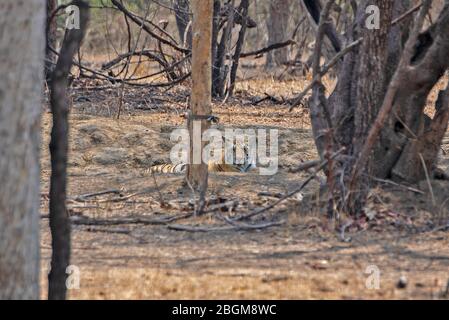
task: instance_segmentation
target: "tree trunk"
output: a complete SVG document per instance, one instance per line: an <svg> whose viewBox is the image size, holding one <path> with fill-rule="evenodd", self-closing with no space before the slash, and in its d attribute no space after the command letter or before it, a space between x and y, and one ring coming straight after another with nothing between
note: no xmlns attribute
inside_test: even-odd
<svg viewBox="0 0 449 320"><path fill-rule="evenodd" d="M45 78L47 81L51 78L51 74L55 66L56 62L56 54L50 50L49 46L56 49L57 34L57 30L56 17L51 18L54 11L57 7L57 0L47 0L47 6L46 15L47 19L46 30L46 49L45 54L46 52L45 59Z"/></svg>
<svg viewBox="0 0 449 320"><path fill-rule="evenodd" d="M288 30L290 0L270 0L269 14L269 18L267 19L268 41L268 45L284 42L284 41L288 40L287 30ZM275 66L279 66L284 64L288 62L289 56L289 47L286 47L267 53L266 67L269 68Z"/></svg>
<svg viewBox="0 0 449 320"><path fill-rule="evenodd" d="M70 221L67 213L66 202L67 169L68 145L68 124L69 102L67 97L68 77L72 64L75 53L78 51L85 32L88 18L88 6L85 2L78 0L74 0L73 4L79 8L80 16L80 29L75 29L67 30L64 39L59 56L57 64L52 75L50 100L53 117L53 126L51 134L50 150L51 156L51 168L52 166L50 189L50 226L52 238L52 251L51 270L48 276L49 283L48 296L49 300L62 300L66 298L66 281L67 275L66 270L70 263L71 235Z"/></svg>
<svg viewBox="0 0 449 320"><path fill-rule="evenodd" d="M410 7L412 1L366 0L359 4L353 29L347 31L348 43L363 37L362 44L344 57L339 73L337 84L329 99L325 98L322 88L316 84L312 97L311 106L312 125L319 154L324 159L329 150L334 151L346 148L345 155L336 161L340 164L327 170L328 182L338 181L338 185L329 186L334 198L345 199L344 210L356 215L362 211L372 176L415 183L425 178L425 171L431 172L436 165L437 155L447 128L449 116L449 89L442 91L435 106L436 114L432 120L424 114L427 96L449 67L449 0L445 0L445 5L437 21L418 36L413 36L403 45L411 29L410 19L405 19L392 27L392 21ZM369 29L365 27L367 5L376 5L380 10L380 29ZM430 2L426 1L418 16L423 18ZM330 123L322 110L328 110ZM331 133L332 139L325 138L330 136L322 133Z"/></svg>
<svg viewBox="0 0 449 320"><path fill-rule="evenodd" d="M175 11L176 21L180 40L183 46L190 49L192 46L192 38L190 12L190 0L176 0L174 7Z"/></svg>
<svg viewBox="0 0 449 320"><path fill-rule="evenodd" d="M240 57L244 44L247 27L248 14L249 6L249 0L241 0L241 2L238 13L241 18L241 28L233 57L233 59L230 76L230 85L228 89L229 96L232 96L235 88L235 84L237 75L237 69L238 71Z"/></svg>
<svg viewBox="0 0 449 320"><path fill-rule="evenodd" d="M188 122L190 137L190 162L187 171L187 180L194 190L199 192L200 198L200 212L204 202L205 193L207 188L208 172L208 165L202 161L202 154L205 143L202 142L202 133L210 127L207 119L211 113L211 63L212 59L211 55L213 11L214 4L212 0L192 0L193 20L192 28L193 32L192 51L192 80L191 111Z"/></svg>
<svg viewBox="0 0 449 320"><path fill-rule="evenodd" d="M39 247L39 204L40 200L39 181L40 116L43 83L45 31L45 0L18 1L14 0L1 0L0 5L0 24L2 28L0 40L0 118L0 175L2 183L0 195L0 299L39 299Z"/></svg>
<svg viewBox="0 0 449 320"><path fill-rule="evenodd" d="M212 81L212 92L215 97L219 97L223 98L226 92L226 88L229 72L229 65L227 62L227 55L231 54L231 49L232 31L234 26L235 20L235 6L235 0L230 0L223 9L226 13L226 25L222 29L220 41L217 46L217 49L212 51L216 52L216 57L214 60L213 74Z"/></svg>

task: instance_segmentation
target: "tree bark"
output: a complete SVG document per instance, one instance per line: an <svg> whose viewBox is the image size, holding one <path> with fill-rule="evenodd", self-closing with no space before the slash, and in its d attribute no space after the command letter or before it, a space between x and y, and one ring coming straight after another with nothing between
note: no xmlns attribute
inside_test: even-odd
<svg viewBox="0 0 449 320"><path fill-rule="evenodd" d="M48 276L48 296L49 300L62 300L66 298L66 281L67 275L66 270L70 263L71 234L70 221L67 211L66 204L68 135L68 124L69 102L67 96L68 77L72 64L75 53L78 51L86 29L89 9L86 2L79 0L74 0L73 4L79 8L80 16L80 29L75 29L67 30L64 39L59 56L57 64L52 75L50 100L53 117L53 125L50 144L51 164L52 169L50 187L50 220L49 220L52 238L52 249L51 270Z"/></svg>
<svg viewBox="0 0 449 320"><path fill-rule="evenodd" d="M216 57L214 60L213 72L212 85L212 92L215 97L224 97L226 89L226 87L229 71L229 66L227 63L227 55L230 54L231 49L232 31L234 26L235 20L235 11L234 7L235 3L235 0L232 0L225 5L227 6L222 9L226 11L226 24L223 28L221 35L220 41L216 50L212 50L216 53Z"/></svg>
<svg viewBox="0 0 449 320"><path fill-rule="evenodd" d="M47 0L46 15L47 20L46 29L46 40L47 46L46 44L45 67L45 79L48 80L51 78L51 74L55 66L57 58L53 51L50 50L49 46L52 48L56 48L57 34L57 30L56 17L50 20L52 14L57 7L57 0Z"/></svg>
<svg viewBox="0 0 449 320"><path fill-rule="evenodd" d="M174 7L177 26L180 40L184 47L191 49L192 45L192 38L190 12L190 0L176 0Z"/></svg>
<svg viewBox="0 0 449 320"><path fill-rule="evenodd" d="M0 196L0 299L39 299L39 247L39 204L40 200L39 179L40 118L43 83L45 31L45 0L18 1L14 0L2 0L0 4L0 23L2 27L0 41L0 119L0 174L2 185Z"/></svg>
<svg viewBox="0 0 449 320"><path fill-rule="evenodd" d="M290 0L270 0L269 14L269 18L267 19L268 41L268 45L279 43L286 41L289 37L287 34L288 29ZM286 47L267 53L266 67L269 68L275 66L279 66L284 64L288 62L289 56L289 47Z"/></svg>
<svg viewBox="0 0 449 320"><path fill-rule="evenodd" d="M347 43L363 37L362 44L344 57L339 71L337 84L329 99L325 98L322 86L315 85L311 103L312 126L314 131L317 148L322 159L326 157L326 153L329 149L333 151L345 148L346 154L336 160L339 165L327 171L329 191L335 196L343 200L339 208L356 215L362 211L371 182L370 177L385 178L415 183L425 178L425 171L431 172L436 167L437 155L447 128L449 116L448 88L441 91L435 107L436 114L432 120L424 114L428 94L449 67L449 0L445 0L445 5L437 21L423 32L419 33L429 2L425 1L414 25L410 23L411 19L405 19L397 24L391 25L395 18L406 12L412 1L366 0L359 4L352 28L347 31ZM379 29L370 30L365 27L366 15L365 10L368 5L375 5L381 10ZM325 112L319 112L327 108L331 121L327 121ZM326 138L323 133L332 132L332 139ZM337 181L337 186L329 185ZM422 164L424 158L426 169Z"/></svg>
<svg viewBox="0 0 449 320"><path fill-rule="evenodd" d="M230 85L228 91L229 96L232 96L235 88L235 84L237 75L237 69L238 71L240 57L244 44L247 27L248 14L249 6L249 0L242 0L239 9L239 16L241 16L242 21L238 39L233 57L232 66L230 76Z"/></svg>
<svg viewBox="0 0 449 320"><path fill-rule="evenodd" d="M211 114L211 54L212 34L213 0L192 0L193 20L192 28L193 32L192 45L192 81L191 112L188 123L190 138L190 163L187 170L187 180L194 190L199 192L200 198L200 210L204 202L204 198L207 187L208 173L208 165L202 161L202 154L205 143L202 142L202 134L210 125L206 118ZM201 126L199 132L194 129L197 124Z"/></svg>

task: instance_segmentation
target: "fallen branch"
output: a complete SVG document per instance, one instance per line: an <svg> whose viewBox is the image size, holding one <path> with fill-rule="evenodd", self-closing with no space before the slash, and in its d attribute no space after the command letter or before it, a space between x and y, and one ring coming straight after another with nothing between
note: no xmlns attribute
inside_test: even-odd
<svg viewBox="0 0 449 320"><path fill-rule="evenodd" d="M104 219L96 219L84 216L74 216L70 218L71 223L75 225L101 226L105 226L128 225L132 224L153 225L162 225L166 224L189 217L193 215L189 213L187 214L182 214L174 216L169 217L155 218L151 218L144 216L139 216L122 218Z"/></svg>
<svg viewBox="0 0 449 320"><path fill-rule="evenodd" d="M265 97L257 100L251 103L248 104L253 105L255 106L265 101L269 101L274 103L275 104L284 104L285 102L285 100L283 99L281 100L267 93L263 93L265 94Z"/></svg>
<svg viewBox="0 0 449 320"><path fill-rule="evenodd" d="M273 222L269 222L265 223L251 225L251 224L236 223L230 220L226 221L233 225L230 226L216 227L198 226L198 227L186 225L172 224L167 226L168 229L177 231L198 232L207 232L219 231L242 230L257 230L281 225L285 223L284 221ZM225 218L228 219L230 218Z"/></svg>
<svg viewBox="0 0 449 320"><path fill-rule="evenodd" d="M120 190L116 189L108 189L110 190L106 190L92 193L83 194L75 197L74 200L74 201L81 202L85 202L90 201L86 199L98 196L112 193L115 194L121 194Z"/></svg>
<svg viewBox="0 0 449 320"><path fill-rule="evenodd" d="M132 231L124 228L103 228L93 227L89 227L85 229L82 231L105 233L125 234L127 235L131 234Z"/></svg>
<svg viewBox="0 0 449 320"><path fill-rule="evenodd" d="M319 165L322 162L319 160L311 160L309 161L308 161L301 163L298 167L290 169L289 172L293 173L297 173L302 171L306 171Z"/></svg>
<svg viewBox="0 0 449 320"><path fill-rule="evenodd" d="M245 215L240 216L233 218L233 221L244 220L267 211L273 208L285 200L295 195L303 190L303 188L307 186L317 175L328 163L329 160L333 160L345 150L345 148L341 148L340 150L336 152L327 159L323 161L319 167L297 188L271 204L262 208L257 209L252 212Z"/></svg>
<svg viewBox="0 0 449 320"><path fill-rule="evenodd" d="M394 181L382 179L371 176L370 177L370 178L377 182L384 183L399 187L406 189L406 190L420 194L425 194L424 192L418 189L414 188L401 184L394 182Z"/></svg>

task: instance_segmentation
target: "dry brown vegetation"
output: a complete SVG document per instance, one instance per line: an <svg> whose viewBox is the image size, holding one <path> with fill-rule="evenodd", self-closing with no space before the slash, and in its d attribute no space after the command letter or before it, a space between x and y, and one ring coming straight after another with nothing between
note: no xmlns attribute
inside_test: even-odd
<svg viewBox="0 0 449 320"><path fill-rule="evenodd" d="M232 298L236 299L339 298L351 299L366 298L413 298L436 299L448 297L449 235L444 226L449 217L448 182L432 182L436 203L432 204L426 181L411 190L401 186L382 184L371 191L366 215L349 225L349 218L342 217L341 224L348 225L344 235L333 230L320 211L319 183L315 179L303 192L303 199L294 196L254 219L258 221L284 221L281 226L257 230L231 230L208 232L190 232L170 230L167 224L150 224L88 225L79 222L120 219L135 217L160 220L191 212L191 192L182 186L183 176L150 176L144 172L151 164L168 160L171 144L168 138L171 130L184 124L188 83L171 91L126 88L122 117L117 121L118 85L104 90L72 90L73 105L70 119L69 206L73 221L72 248L72 263L81 269L80 290L69 290L70 299L195 299ZM214 103L214 111L220 118L220 126L278 128L280 135L278 173L272 177L255 174L211 174L208 196L222 201L235 200L239 203L228 212L221 211L179 220L171 223L208 226L223 225L216 216L246 213L275 201L279 194L284 194L296 187L308 176L308 172L290 173L300 162L315 159L316 153L310 130L308 109L303 107L288 113L288 107L265 101L254 107L254 102L268 95L280 97L300 92L308 80L299 78L279 80L260 76L264 71L244 68L246 80L239 82L236 96L225 103ZM51 116L48 112L43 118L42 167L42 288L46 288L46 277L51 250L47 218L50 169L48 147ZM380 290L366 289L366 267L377 265L381 272ZM449 134L440 160L443 169L448 169ZM118 192L86 198L80 195L112 189ZM400 289L397 285L401 277L407 278L407 287Z"/></svg>

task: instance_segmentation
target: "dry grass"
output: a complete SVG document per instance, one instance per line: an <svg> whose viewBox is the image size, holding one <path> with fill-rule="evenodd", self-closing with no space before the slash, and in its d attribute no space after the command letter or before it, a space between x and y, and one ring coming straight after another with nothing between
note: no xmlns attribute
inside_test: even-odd
<svg viewBox="0 0 449 320"><path fill-rule="evenodd" d="M80 290L70 290L70 299L304 299L320 298L343 299L363 299L442 298L449 276L449 234L445 232L422 232L435 217L436 208L430 208L428 194L420 196L399 188L375 189L369 202L375 217L364 230L348 230L352 242L342 242L336 233L330 231L315 205L318 183L314 182L305 191L305 200L291 199L264 215L263 219L283 219L288 222L282 226L258 231L232 231L205 233L191 233L167 230L166 226L128 225L109 227L74 226L72 263L81 269ZM70 214L96 218L126 217L136 215L159 217L185 212L190 193L182 187L182 177L157 176L157 187L153 179L144 172L154 162L167 160L170 148L169 135L171 130L184 124L185 101L188 87L181 87L167 93L126 88L124 113L120 120L115 120L118 91L113 88L108 91L77 91L73 93L74 103L71 117L69 185L69 197L114 188L126 195L144 191L125 201L111 202L111 195L99 197L88 203L70 202ZM276 128L280 130L280 164L278 174L271 176L228 174L211 174L209 194L228 199L238 199L240 204L235 210L245 212L272 202L274 198L258 195L259 191L282 194L299 184L306 176L302 173L294 174L289 172L298 162L314 159L316 155L310 129L308 110L300 108L289 114L287 106L264 103L254 106L249 103L267 94L287 97L302 90L306 81L292 80L278 81L267 78L239 82L236 98L225 104L214 104L214 113L220 117L222 126ZM43 121L42 168L42 192L47 194L49 185L49 163L48 146L51 116L45 113ZM50 255L48 220L42 218L42 286L46 288L46 276ZM377 290L367 290L365 270L370 265L377 265L381 272L381 287ZM438 217L447 218L447 185L435 186L440 211ZM214 225L217 220L211 215L179 221L179 223ZM406 289L399 289L395 286L402 275L409 279ZM48 211L47 197L42 197L42 214ZM161 202L158 190L163 194L164 206ZM79 97L87 97L88 101L78 101ZM442 163L449 163L447 156Z"/></svg>

